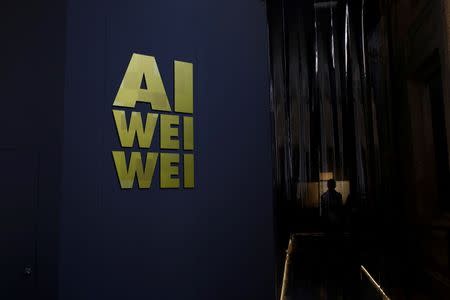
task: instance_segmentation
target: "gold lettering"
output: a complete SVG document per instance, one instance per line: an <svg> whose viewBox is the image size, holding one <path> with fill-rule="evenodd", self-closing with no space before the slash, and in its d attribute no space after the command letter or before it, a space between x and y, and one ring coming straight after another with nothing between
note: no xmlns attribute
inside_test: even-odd
<svg viewBox="0 0 450 300"><path fill-rule="evenodd" d="M161 114L160 133L160 145L161 149L179 149L179 142L178 138L179 134L179 127L178 129L179 121L179 116L175 115L171 115Z"/></svg>
<svg viewBox="0 0 450 300"><path fill-rule="evenodd" d="M184 150L193 150L194 148L194 144L193 121L193 117L184 116L183 119L183 138Z"/></svg>
<svg viewBox="0 0 450 300"><path fill-rule="evenodd" d="M171 153L161 153L160 168L160 188L179 188L179 178L174 176L178 176L179 160L179 154Z"/></svg>
<svg viewBox="0 0 450 300"><path fill-rule="evenodd" d="M139 189L150 188L154 172L158 157L158 153L154 153L148 152L146 156L145 168L144 168L140 152L132 152L130 158L129 162L129 166L127 169L125 154L123 151L112 151L113 156L117 174L119 179L120 184L122 189L129 189L133 188L135 175L137 176Z"/></svg>
<svg viewBox="0 0 450 300"><path fill-rule="evenodd" d="M129 125L127 125L125 111L119 110L113 110L114 118L120 141L122 147L133 147L135 136L137 135L138 144L140 148L149 148L151 144L157 122L158 118L158 114L147 113L145 128L144 130L141 114L140 112L132 112L130 120Z"/></svg>
<svg viewBox="0 0 450 300"><path fill-rule="evenodd" d="M126 107L134 108L137 102L141 102L150 103L152 110L165 111L171 111L170 105L168 99L158 67L155 58L152 56L143 55L134 53L131 58L130 62L124 76L114 101L113 106ZM144 81L145 83L145 87L141 86Z"/></svg>
<svg viewBox="0 0 450 300"><path fill-rule="evenodd" d="M194 188L194 155L192 154L184 154L184 187L187 188Z"/></svg>
<svg viewBox="0 0 450 300"><path fill-rule="evenodd" d="M180 61L174 61L174 87L175 101L175 111L183 113L193 113L193 65L194 64Z"/></svg>

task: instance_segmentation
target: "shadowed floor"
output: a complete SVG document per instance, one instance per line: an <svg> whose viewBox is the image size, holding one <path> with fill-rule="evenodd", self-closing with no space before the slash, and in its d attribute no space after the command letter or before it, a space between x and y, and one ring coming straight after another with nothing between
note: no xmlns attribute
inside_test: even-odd
<svg viewBox="0 0 450 300"><path fill-rule="evenodd" d="M352 244L352 240L349 235L298 234L293 237L293 245L287 272L286 300L307 299L382 299L381 295L378 294L365 275L361 274L360 269L359 257Z"/></svg>

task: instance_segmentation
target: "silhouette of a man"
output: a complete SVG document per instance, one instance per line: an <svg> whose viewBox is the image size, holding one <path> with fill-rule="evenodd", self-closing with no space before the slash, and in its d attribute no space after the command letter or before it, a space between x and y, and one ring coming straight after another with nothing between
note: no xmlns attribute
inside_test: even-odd
<svg viewBox="0 0 450 300"><path fill-rule="evenodd" d="M342 195L335 190L336 186L336 182L333 178L327 181L327 186L328 190L321 195L320 205L321 211L321 216L325 222L326 226L337 227L341 225L342 220L343 204Z"/></svg>

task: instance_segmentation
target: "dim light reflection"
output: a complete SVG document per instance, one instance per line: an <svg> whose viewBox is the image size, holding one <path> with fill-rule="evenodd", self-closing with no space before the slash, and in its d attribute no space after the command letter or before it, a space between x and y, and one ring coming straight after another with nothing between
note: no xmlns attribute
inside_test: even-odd
<svg viewBox="0 0 450 300"><path fill-rule="evenodd" d="M297 200L300 200L304 207L309 208L318 208L320 205L320 199L321 195L327 191L327 181L330 179L334 179L334 172L321 172L319 175L319 181L299 182L297 184ZM346 204L348 197L350 193L350 181L346 180L336 180L336 191L341 193L344 205Z"/></svg>

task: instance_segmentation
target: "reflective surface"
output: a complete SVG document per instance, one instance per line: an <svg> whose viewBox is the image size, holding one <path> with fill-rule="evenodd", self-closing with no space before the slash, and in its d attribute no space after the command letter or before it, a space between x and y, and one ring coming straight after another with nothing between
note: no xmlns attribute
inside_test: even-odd
<svg viewBox="0 0 450 300"><path fill-rule="evenodd" d="M450 182L448 139L450 135L450 60L448 55L450 30L450 4L446 1L420 0L415 1L349 0L330 1L314 0L299 1L289 0L268 0L268 11L272 84L271 96L274 169L276 231L278 244L277 277L280 286L283 269L284 252L290 235L294 233L319 232L329 234L349 232L353 238L352 251L358 255L358 262L376 275L389 296L395 299L447 299L450 294L450 223L448 186ZM308 265L308 257L315 260L316 255L310 252L302 260ZM319 263L331 267L333 262L327 261ZM324 251L323 245L316 245L317 251Z"/></svg>
<svg viewBox="0 0 450 300"><path fill-rule="evenodd" d="M367 41L364 35L364 1L360 2L332 1L328 2L312 1L283 1L284 21L283 31L284 39L272 43L274 53L281 50L285 54L273 57L274 82L275 86L273 102L277 148L277 160L283 162L277 164L277 182L285 182L285 193L288 198L294 200L298 208L318 208L320 197L325 191L325 181L333 177L337 182L337 191L344 195L343 199L345 204L351 195L352 202L365 206L373 205L377 196L376 190L380 172L380 159L378 118L377 109L380 99L374 95L372 80L368 73L368 64L366 54Z"/></svg>

